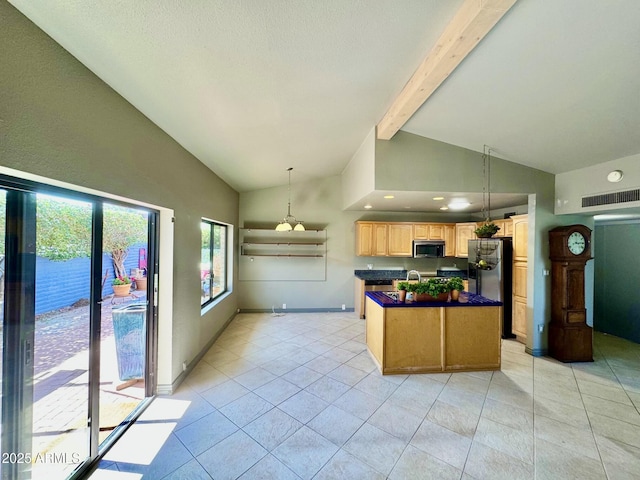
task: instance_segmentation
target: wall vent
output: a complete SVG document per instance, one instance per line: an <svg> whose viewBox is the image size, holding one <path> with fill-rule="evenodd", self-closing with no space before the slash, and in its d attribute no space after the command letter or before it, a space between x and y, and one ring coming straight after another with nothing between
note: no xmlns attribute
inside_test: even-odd
<svg viewBox="0 0 640 480"><path fill-rule="evenodd" d="M582 207L590 207L604 205L616 204L630 202L640 201L640 189L633 189L635 190L630 190L597 195L585 197L582 198Z"/></svg>

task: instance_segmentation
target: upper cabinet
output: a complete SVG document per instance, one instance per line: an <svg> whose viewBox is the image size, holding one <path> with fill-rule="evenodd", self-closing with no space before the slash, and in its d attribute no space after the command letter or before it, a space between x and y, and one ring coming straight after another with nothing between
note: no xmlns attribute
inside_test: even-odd
<svg viewBox="0 0 640 480"><path fill-rule="evenodd" d="M387 224L375 222L356 222L356 255L361 256L387 256Z"/></svg>
<svg viewBox="0 0 640 480"><path fill-rule="evenodd" d="M456 246L456 250L455 255L460 258L464 258L468 257L468 240L476 238L475 231L478 225L474 222L470 222L466 223L457 223L455 226Z"/></svg>
<svg viewBox="0 0 640 480"><path fill-rule="evenodd" d="M388 226L388 243L387 252L388 256L412 257L413 253L413 247L412 242L413 238L413 225L401 223L397 224L391 222Z"/></svg>
<svg viewBox="0 0 640 480"><path fill-rule="evenodd" d="M445 244L445 256L449 257L453 257L457 255L456 248L456 228L455 224L444 224L444 238Z"/></svg>
<svg viewBox="0 0 640 480"><path fill-rule="evenodd" d="M453 228L456 224L432 223L415 223L413 226L413 239L418 240L446 240L446 228Z"/></svg>
<svg viewBox="0 0 640 480"><path fill-rule="evenodd" d="M514 261L527 261L528 253L528 215L519 215L511 217L513 224L513 245Z"/></svg>
<svg viewBox="0 0 640 480"><path fill-rule="evenodd" d="M513 237L513 222L511 218L507 219L503 219L493 220L493 223L497 225L501 229L493 236L498 237Z"/></svg>
<svg viewBox="0 0 640 480"><path fill-rule="evenodd" d="M499 228L498 232L493 236L496 237L504 237L506 236L505 227L505 220L503 219L500 219L496 220L492 220L492 221L495 225L499 227Z"/></svg>
<svg viewBox="0 0 640 480"><path fill-rule="evenodd" d="M440 240L445 242L445 257L468 257L468 240L476 238L475 233L477 226L476 222L460 223L425 223L356 221L356 256L380 256L413 257L413 240ZM501 222L511 223L511 220L502 220Z"/></svg>

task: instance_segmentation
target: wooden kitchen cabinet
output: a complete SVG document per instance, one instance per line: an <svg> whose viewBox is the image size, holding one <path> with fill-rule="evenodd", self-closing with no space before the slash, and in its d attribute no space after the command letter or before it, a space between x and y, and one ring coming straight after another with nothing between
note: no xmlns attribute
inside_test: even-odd
<svg viewBox="0 0 640 480"><path fill-rule="evenodd" d="M413 239L420 240L429 240L429 223L417 223L413 225Z"/></svg>
<svg viewBox="0 0 640 480"><path fill-rule="evenodd" d="M475 233L477 226L476 222L469 222L467 223L458 223L455 225L456 247L455 256L459 258L464 258L468 257L468 240L476 238Z"/></svg>
<svg viewBox="0 0 640 480"><path fill-rule="evenodd" d="M503 219L500 219L491 221L499 228L498 232L493 236L496 237L505 237L505 220Z"/></svg>
<svg viewBox="0 0 640 480"><path fill-rule="evenodd" d="M513 269L513 294L512 327L512 333L516 335L521 342L527 338L527 262L514 262Z"/></svg>
<svg viewBox="0 0 640 480"><path fill-rule="evenodd" d="M443 240L445 241L445 257L456 257L456 229L455 224L444 224L444 236Z"/></svg>
<svg viewBox="0 0 640 480"><path fill-rule="evenodd" d="M514 261L527 261L528 257L528 215L525 214L511 217L513 221L513 253Z"/></svg>
<svg viewBox="0 0 640 480"><path fill-rule="evenodd" d="M414 223L413 226L413 240L446 240L445 235L445 230L447 226L452 226L455 224L433 223Z"/></svg>
<svg viewBox="0 0 640 480"><path fill-rule="evenodd" d="M372 254L372 256L386 256L388 247L388 225L384 224L380 224L374 223L373 226Z"/></svg>
<svg viewBox="0 0 640 480"><path fill-rule="evenodd" d="M382 256L413 257L413 240L440 240L445 242L445 257L467 257L467 241L475 237L475 230L478 225L474 222L457 224L420 222L422 223L394 222L356 221L356 256Z"/></svg>
<svg viewBox="0 0 640 480"><path fill-rule="evenodd" d="M513 237L513 222L512 218L508 218L510 219L505 219L505 232L503 236L506 237Z"/></svg>
<svg viewBox="0 0 640 480"><path fill-rule="evenodd" d="M429 227L429 240L445 240L444 235L445 235L444 230L444 224L430 224Z"/></svg>
<svg viewBox="0 0 640 480"><path fill-rule="evenodd" d="M387 256L387 223L365 222L356 222L356 256Z"/></svg>
<svg viewBox="0 0 640 480"><path fill-rule="evenodd" d="M528 215L518 215L512 217L513 233L513 254L514 258L513 269L513 299L512 322L512 333L516 335L519 341L524 342L527 336L527 285L528 231Z"/></svg>
<svg viewBox="0 0 640 480"><path fill-rule="evenodd" d="M399 224L390 223L388 226L388 233L387 256L412 257L413 253L413 247L412 240L414 228L412 224L399 223Z"/></svg>
<svg viewBox="0 0 640 480"><path fill-rule="evenodd" d="M373 225L372 223L356 222L356 256L371 256L372 254Z"/></svg>

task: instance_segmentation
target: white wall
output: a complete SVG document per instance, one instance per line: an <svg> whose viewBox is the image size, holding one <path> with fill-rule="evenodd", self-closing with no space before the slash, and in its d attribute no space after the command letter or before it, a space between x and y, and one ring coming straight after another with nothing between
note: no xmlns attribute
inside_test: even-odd
<svg viewBox="0 0 640 480"><path fill-rule="evenodd" d="M316 281L283 280L279 281L257 281L239 277L239 306L241 310L269 310L274 306L279 309L285 302L288 309L340 309L343 304L348 308L353 308L353 269L355 250L355 236L354 223L361 212L342 211L342 188L340 175L291 185L291 212L298 219L303 220L306 228L326 229L327 238L326 280ZM261 227L273 229L287 211L287 186L240 193L240 227ZM296 258L265 258L259 259L261 269L266 261L275 269L279 268L285 261L287 269L295 268Z"/></svg>
<svg viewBox="0 0 640 480"><path fill-rule="evenodd" d="M342 173L342 205L345 209L352 206L375 188L375 135L376 129L374 127L367 136Z"/></svg>
<svg viewBox="0 0 640 480"><path fill-rule="evenodd" d="M169 252L161 245L161 273L166 276L166 266L173 262L169 281L160 282L160 352L159 387L166 391L181 374L183 362L191 363L236 311L237 301L235 291L203 315L200 310L200 218L205 217L236 225L238 216L238 194L182 147L6 2L0 2L0 159L3 166L84 190L88 189L140 203L162 207L164 213L172 211L176 223L161 230L162 239L173 228L173 249Z"/></svg>
<svg viewBox="0 0 640 480"><path fill-rule="evenodd" d="M555 214L589 213L594 214L608 212L614 210L622 210L632 208L639 209L640 202L630 202L622 204L582 208L582 197L620 191L630 190L640 188L640 153L615 160L557 175L555 185ZM625 173L622 181L615 183L608 182L606 176L613 170L621 170Z"/></svg>

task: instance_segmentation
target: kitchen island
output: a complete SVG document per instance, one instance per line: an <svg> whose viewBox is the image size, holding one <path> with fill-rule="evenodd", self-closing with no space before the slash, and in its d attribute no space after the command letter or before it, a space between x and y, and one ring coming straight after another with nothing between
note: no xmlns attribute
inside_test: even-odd
<svg viewBox="0 0 640 480"><path fill-rule="evenodd" d="M368 350L382 374L395 374L498 370L501 363L501 337L502 303L467 293L468 302L399 302L382 292L366 292L366 341Z"/></svg>

